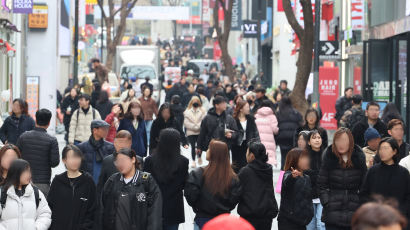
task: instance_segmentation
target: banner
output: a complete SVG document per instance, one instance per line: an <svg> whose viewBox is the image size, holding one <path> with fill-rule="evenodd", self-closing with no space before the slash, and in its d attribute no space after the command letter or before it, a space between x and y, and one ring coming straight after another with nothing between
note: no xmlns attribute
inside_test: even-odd
<svg viewBox="0 0 410 230"><path fill-rule="evenodd" d="M28 106L28 112L31 117L35 118L35 114L39 107L39 77L37 76L27 76L26 81L26 98Z"/></svg>
<svg viewBox="0 0 410 230"><path fill-rule="evenodd" d="M322 111L323 115L321 121L321 125L324 129L335 130L337 129L337 122L335 118L334 118L336 113L335 104L339 96L339 67L319 67L319 85L320 103L320 107Z"/></svg>
<svg viewBox="0 0 410 230"><path fill-rule="evenodd" d="M352 29L355 30L360 30L364 29L364 0L352 0L351 3L351 21Z"/></svg>
<svg viewBox="0 0 410 230"><path fill-rule="evenodd" d="M173 84L178 83L180 81L181 77L181 68L179 67L166 67L164 71L165 78L165 82L169 81L167 80L172 80Z"/></svg>
<svg viewBox="0 0 410 230"><path fill-rule="evenodd" d="M214 54L213 57L214 55L214 60L220 60L221 56L222 56L222 52L218 41L215 41L214 43L213 50Z"/></svg>
<svg viewBox="0 0 410 230"><path fill-rule="evenodd" d="M231 30L234 31L239 31L241 30L242 20L242 5L241 7L242 0L232 0L233 2L232 11Z"/></svg>
<svg viewBox="0 0 410 230"><path fill-rule="evenodd" d="M33 0L14 0L13 5L13 13L30 14L32 13L33 7Z"/></svg>

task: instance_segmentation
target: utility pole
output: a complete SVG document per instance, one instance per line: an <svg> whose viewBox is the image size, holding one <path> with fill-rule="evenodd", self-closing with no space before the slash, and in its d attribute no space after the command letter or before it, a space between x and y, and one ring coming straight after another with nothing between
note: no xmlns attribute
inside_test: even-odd
<svg viewBox="0 0 410 230"><path fill-rule="evenodd" d="M259 74L262 68L262 55L261 38L261 26L262 8L262 0L258 0L257 13L258 11L257 30L257 41L258 55L257 62L257 73Z"/></svg>
<svg viewBox="0 0 410 230"><path fill-rule="evenodd" d="M314 39L315 37L314 44L314 75L313 92L312 103L317 103L318 108L319 106L320 99L319 94L319 53L320 45L319 47L320 39L320 20L321 16L320 14L321 4L321 0L315 0L315 24Z"/></svg>
<svg viewBox="0 0 410 230"><path fill-rule="evenodd" d="M79 0L75 0L75 17L74 36L74 54L73 77L73 81L74 85L78 84L78 49L79 33L78 29L79 25Z"/></svg>
<svg viewBox="0 0 410 230"><path fill-rule="evenodd" d="M101 40L100 53L101 53L100 60L102 64L103 61L103 55L104 39L103 31L104 25L104 18L102 12L101 14L101 24L100 22L101 26ZM102 5L104 5L104 0L102 0Z"/></svg>

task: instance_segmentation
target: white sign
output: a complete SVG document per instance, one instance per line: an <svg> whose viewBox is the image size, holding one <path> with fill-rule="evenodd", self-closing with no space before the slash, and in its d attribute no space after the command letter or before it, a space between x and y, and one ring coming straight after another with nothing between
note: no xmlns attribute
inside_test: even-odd
<svg viewBox="0 0 410 230"><path fill-rule="evenodd" d="M190 16L189 7L175 7L153 6L135 6L132 10L132 17L133 19L142 20L189 20L189 14Z"/></svg>
<svg viewBox="0 0 410 230"><path fill-rule="evenodd" d="M202 0L202 20L205 21L210 21L210 15L211 17L209 5L209 0Z"/></svg>
<svg viewBox="0 0 410 230"><path fill-rule="evenodd" d="M303 28L304 26L304 18L302 4L301 6L300 1L297 1L296 8L296 18L299 23ZM315 17L315 0L311 0L312 8L313 17Z"/></svg>
<svg viewBox="0 0 410 230"><path fill-rule="evenodd" d="M355 30L360 30L364 29L364 0L352 0L351 3L351 21L352 29Z"/></svg>

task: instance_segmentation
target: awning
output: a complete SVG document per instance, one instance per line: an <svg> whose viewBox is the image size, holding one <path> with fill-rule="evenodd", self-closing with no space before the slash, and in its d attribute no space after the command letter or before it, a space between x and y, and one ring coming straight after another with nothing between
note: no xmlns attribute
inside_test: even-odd
<svg viewBox="0 0 410 230"><path fill-rule="evenodd" d="M4 28L4 29L16 32L20 32L22 31L18 30L16 26L7 19L1 19L0 17L0 28Z"/></svg>

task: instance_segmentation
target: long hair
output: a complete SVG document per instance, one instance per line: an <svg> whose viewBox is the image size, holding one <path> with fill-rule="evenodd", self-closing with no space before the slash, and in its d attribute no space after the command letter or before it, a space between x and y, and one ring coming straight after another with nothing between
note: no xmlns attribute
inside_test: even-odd
<svg viewBox="0 0 410 230"><path fill-rule="evenodd" d="M315 109L311 107L312 108L310 108L306 111L304 119L305 125L306 126L308 126L307 118L309 113L314 113L316 117L315 128L317 129L319 126L320 119L319 112Z"/></svg>
<svg viewBox="0 0 410 230"><path fill-rule="evenodd" d="M127 95L127 96L124 100L124 102L126 102L130 101L134 98L136 97L136 93L134 89L132 88L128 90ZM134 96L132 97L130 96L130 92L131 90L134 91Z"/></svg>
<svg viewBox="0 0 410 230"><path fill-rule="evenodd" d="M13 101L13 105L16 102L18 102L19 105L21 110L21 114L28 115L28 105L26 101L20 98L15 99ZM14 112L11 112L11 114L14 114Z"/></svg>
<svg viewBox="0 0 410 230"><path fill-rule="evenodd" d="M285 165L284 166L284 170L287 171L291 170L292 168L300 171L300 169L298 165L299 163L299 159L304 156L308 156L308 153L306 149L294 148L293 149L289 151L286 157Z"/></svg>
<svg viewBox="0 0 410 230"><path fill-rule="evenodd" d="M107 92L107 91L104 90L100 92L98 103L104 103L108 101L109 101L109 96Z"/></svg>
<svg viewBox="0 0 410 230"><path fill-rule="evenodd" d="M165 103L161 105L159 110L157 119L159 119L164 122L165 122L165 121L162 116L162 112L166 109L168 109L170 112L170 120L173 119L174 115L171 109L171 104L167 102L165 102Z"/></svg>
<svg viewBox="0 0 410 230"><path fill-rule="evenodd" d="M198 108L202 106L202 104L200 98L197 96L192 96L192 97L188 105L186 110L188 110L192 108L193 107L193 103L197 102L199 105L199 107Z"/></svg>
<svg viewBox="0 0 410 230"><path fill-rule="evenodd" d="M400 160L399 146L396 140L391 137L384 137L380 142L377 151L377 155L381 156L380 155L379 152L382 144L384 143L388 143L394 152L395 149L396 150L396 154L392 157L392 161L393 160L395 164L399 164Z"/></svg>
<svg viewBox="0 0 410 230"><path fill-rule="evenodd" d="M178 169L178 158L180 155L180 132L173 128L166 128L161 131L159 138L158 146L154 153L152 157L153 163L153 170L155 171L155 175L157 175L156 180L162 183L165 183L171 179L174 175L174 174Z"/></svg>
<svg viewBox="0 0 410 230"><path fill-rule="evenodd" d="M3 157L5 154L7 150L12 150L16 153L17 157L17 158L21 158L21 154L19 148L16 146L12 144L5 144L0 150L0 178L3 175L4 169L1 164L2 162Z"/></svg>
<svg viewBox="0 0 410 230"><path fill-rule="evenodd" d="M11 163L7 176L2 184L3 184L3 189L6 190L12 186L18 187L20 184L20 178L23 172L27 170L30 170L30 166L28 162L22 159L16 159Z"/></svg>
<svg viewBox="0 0 410 230"><path fill-rule="evenodd" d="M247 104L249 103L246 101L241 100L243 101L238 101L238 102L235 107L233 114L233 118L236 119L238 119L240 114L241 109Z"/></svg>
<svg viewBox="0 0 410 230"><path fill-rule="evenodd" d="M230 161L229 152L227 144L221 141L216 140L212 140L209 145L209 150L210 157L208 166L205 167L203 177L204 175L204 184L211 194L224 196L228 192L233 179L236 179L237 177L231 166Z"/></svg>
<svg viewBox="0 0 410 230"><path fill-rule="evenodd" d="M124 117L130 119L130 120L134 120L134 117L131 111L133 109L131 108L139 107L140 109L140 113L137 117L137 120L140 121L144 119L144 117L143 113L142 108L139 102L135 101L134 101L130 103L128 107L127 111Z"/></svg>
<svg viewBox="0 0 410 230"><path fill-rule="evenodd" d="M402 117L396 105L395 104L390 102L385 107L382 113L381 120L385 121L386 122L390 117L390 119L393 118L402 120Z"/></svg>
<svg viewBox="0 0 410 230"><path fill-rule="evenodd" d="M340 166L343 168L349 168L353 167L353 162L352 164L351 156L354 150L354 139L352 134L350 130L346 128L339 128L334 135L332 146L332 152L335 154L339 161ZM347 135L349 139L349 148L347 154L348 158L347 162L344 162L343 158L341 153L339 153L336 146L336 142L339 137L344 134L348 134Z"/></svg>
<svg viewBox="0 0 410 230"><path fill-rule="evenodd" d="M289 114L292 110L293 109L291 101L289 97L285 96L284 96L279 103L279 113L282 114Z"/></svg>

